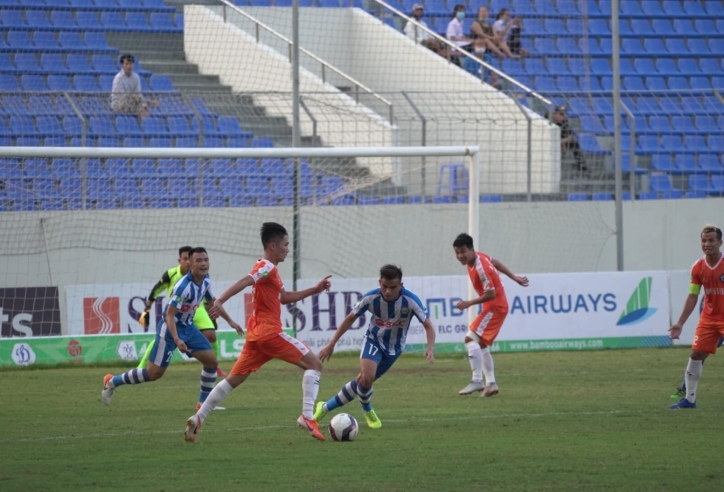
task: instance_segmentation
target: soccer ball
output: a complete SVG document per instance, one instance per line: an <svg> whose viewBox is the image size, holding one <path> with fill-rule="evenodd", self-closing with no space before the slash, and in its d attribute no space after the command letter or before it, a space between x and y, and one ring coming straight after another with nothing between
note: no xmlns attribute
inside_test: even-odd
<svg viewBox="0 0 724 492"><path fill-rule="evenodd" d="M329 431L333 440L338 441L353 441L357 436L359 427L357 421L351 414L341 413L332 418L329 424Z"/></svg>

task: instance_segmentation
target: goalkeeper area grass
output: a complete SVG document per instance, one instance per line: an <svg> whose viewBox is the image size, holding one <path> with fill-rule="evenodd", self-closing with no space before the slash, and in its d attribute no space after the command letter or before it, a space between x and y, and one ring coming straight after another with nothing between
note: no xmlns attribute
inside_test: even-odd
<svg viewBox="0 0 724 492"><path fill-rule="evenodd" d="M374 387L373 405L384 426L379 431L367 428L357 400L339 410L354 415L362 427L355 442L317 442L294 424L301 411L301 370L283 363L271 362L223 401L226 411L212 411L194 444L184 442L182 432L198 398L200 364L173 364L159 382L119 387L109 408L99 402L103 375L126 370L119 367L81 367L35 370L11 370L0 373L0 488L3 492L36 490L221 491L233 490L370 491L529 491L608 490L615 491L724 490L724 385L721 356L712 356L704 366L696 411L669 411L670 395L681 381L689 350L671 348L590 352L556 352L494 355L500 395L490 398L456 395L470 379L469 364L462 356L441 357L430 367L421 355L404 355ZM322 374L319 400L327 400L358 372L357 357L335 355ZM330 413L320 425L327 438Z"/></svg>

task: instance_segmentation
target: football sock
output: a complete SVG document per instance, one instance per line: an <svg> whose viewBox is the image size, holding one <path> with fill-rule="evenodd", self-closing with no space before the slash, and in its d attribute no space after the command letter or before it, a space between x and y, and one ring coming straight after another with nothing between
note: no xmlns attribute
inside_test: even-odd
<svg viewBox="0 0 724 492"><path fill-rule="evenodd" d="M686 398L693 404L696 400L696 393L698 384L702 371L703 361L699 361L690 359L687 367L685 380L686 386Z"/></svg>
<svg viewBox="0 0 724 492"><path fill-rule="evenodd" d="M466 344L467 351L472 373L472 382L483 382L483 365L481 348L477 342L472 341L467 343Z"/></svg>
<svg viewBox="0 0 724 492"><path fill-rule="evenodd" d="M485 378L485 384L488 385L495 383L494 366L493 359L488 347L484 347L486 348L481 349L482 357L482 368Z"/></svg>
<svg viewBox="0 0 724 492"><path fill-rule="evenodd" d="M352 380L342 387L339 393L325 403L323 408L327 412L331 411L350 402L356 398L357 394L357 388L358 388L356 380Z"/></svg>
<svg viewBox="0 0 724 492"><path fill-rule="evenodd" d="M687 388L686 383L686 375L687 371L685 370L684 376L682 380L681 387L681 388L685 393ZM705 362L705 360L702 360L702 369Z"/></svg>
<svg viewBox="0 0 724 492"><path fill-rule="evenodd" d="M147 346L146 350L138 366L137 367L138 369L142 369L146 368L149 358L152 349L155 343L155 336Z"/></svg>
<svg viewBox="0 0 724 492"><path fill-rule="evenodd" d="M373 391L372 387L368 388L361 386L363 385L358 385L358 393L361 405L364 411L368 412L372 410L371 399Z"/></svg>
<svg viewBox="0 0 724 492"><path fill-rule="evenodd" d="M302 381L303 397L303 415L307 420L312 420L314 415L314 406L319 390L319 379L321 374L320 371L314 370L305 370Z"/></svg>
<svg viewBox="0 0 724 492"><path fill-rule="evenodd" d="M201 422L203 422L209 413L211 411L233 390L232 386L224 379L216 385L210 393L201 407L197 412Z"/></svg>
<svg viewBox="0 0 724 492"><path fill-rule="evenodd" d="M126 384L138 384L143 383L148 381L148 373L147 369L140 369L136 368L126 372L122 374L116 375L111 379L111 384L115 387Z"/></svg>
<svg viewBox="0 0 724 492"><path fill-rule="evenodd" d="M220 355L219 344L218 340L215 341L210 343L214 351L217 361L220 360Z"/></svg>
<svg viewBox="0 0 724 492"><path fill-rule="evenodd" d="M214 386L216 379L216 368L209 368L203 367L201 371L200 380L200 388L199 403L204 403L207 398L212 390Z"/></svg>

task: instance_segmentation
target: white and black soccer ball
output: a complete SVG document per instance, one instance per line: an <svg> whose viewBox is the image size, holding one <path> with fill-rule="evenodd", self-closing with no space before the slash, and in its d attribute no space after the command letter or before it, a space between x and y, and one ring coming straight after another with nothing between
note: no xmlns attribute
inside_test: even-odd
<svg viewBox="0 0 724 492"><path fill-rule="evenodd" d="M332 418L329 424L329 431L333 440L338 441L353 441L357 436L359 427L357 421L352 415L345 413L340 413Z"/></svg>

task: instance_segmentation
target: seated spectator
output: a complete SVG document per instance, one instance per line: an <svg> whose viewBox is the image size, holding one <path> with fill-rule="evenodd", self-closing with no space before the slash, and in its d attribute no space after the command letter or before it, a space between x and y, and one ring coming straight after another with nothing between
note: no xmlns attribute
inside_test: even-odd
<svg viewBox="0 0 724 492"><path fill-rule="evenodd" d="M522 57L529 56L530 53L522 47L521 39L522 27L522 21L520 18L516 18L514 24L510 28L507 41L507 44L511 52Z"/></svg>
<svg viewBox="0 0 724 492"><path fill-rule="evenodd" d="M489 12L486 6L481 6L478 11L478 15L471 27L475 53L480 57L484 56L487 51L491 51L499 57L503 59L504 53L497 47L497 40L492 25L488 22Z"/></svg>
<svg viewBox="0 0 724 492"><path fill-rule="evenodd" d="M446 30L446 38L460 48L468 47L472 44L472 40L466 37L464 33L463 22L465 15L465 6L460 4L454 6L451 22L450 20ZM460 65L459 57L461 52L454 50L451 53L453 60L456 64Z"/></svg>
<svg viewBox="0 0 724 492"><path fill-rule="evenodd" d="M566 107L562 105L556 108L553 114L553 122L560 127L561 145L561 152L562 156L570 152L576 161L576 168L580 171L586 171L587 169L583 154L574 132L570 127L566 112Z"/></svg>
<svg viewBox="0 0 724 492"><path fill-rule="evenodd" d="M504 8L497 14L495 23L493 25L493 29L495 33L495 43L509 58L520 58L520 55L513 54L506 41L510 30L514 25L518 26L519 22L517 18L511 19L510 11L508 9Z"/></svg>
<svg viewBox="0 0 724 492"><path fill-rule="evenodd" d="M417 43L425 45L427 40L434 39L430 33L416 26L413 23L409 22L405 25L404 32L407 37ZM429 29L428 25L422 18L424 14L424 6L418 3L413 5L412 12L412 18L424 27Z"/></svg>
<svg viewBox="0 0 724 492"><path fill-rule="evenodd" d="M154 100L147 100L142 96L140 76L133 71L135 62L133 55L127 54L120 57L122 69L114 78L112 85L111 104L112 110L117 113L134 115L144 118L148 116L149 112L149 106L155 107L158 106L158 102Z"/></svg>

